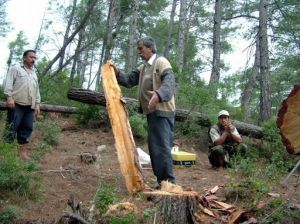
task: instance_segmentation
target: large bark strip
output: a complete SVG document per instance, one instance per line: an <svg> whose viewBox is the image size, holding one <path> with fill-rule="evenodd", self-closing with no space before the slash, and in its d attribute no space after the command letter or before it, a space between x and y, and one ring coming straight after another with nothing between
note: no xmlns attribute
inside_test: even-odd
<svg viewBox="0 0 300 224"><path fill-rule="evenodd" d="M42 111L51 112L68 113L78 113L78 111L76 107L72 107L56 105L45 104L41 104L40 106L40 110ZM0 102L0 110L7 110L7 107L6 102Z"/></svg>
<svg viewBox="0 0 300 224"><path fill-rule="evenodd" d="M108 63L102 66L101 71L103 78L103 87L105 95L106 100L106 104L110 119L112 128L114 134L116 145L117 152L121 171L125 179L127 189L130 195L144 190L146 186L144 182L142 174L140 168L138 164L138 158L136 148L128 118L128 115L125 104L122 101L121 91L116 79L115 74L113 69L108 62Z"/></svg>
<svg viewBox="0 0 300 224"><path fill-rule="evenodd" d="M300 85L295 85L293 89L289 95L283 102L281 107L278 113L277 122L277 126L280 130L280 133L282 137L282 141L284 145L285 145L288 152L292 154L300 154L300 127L299 129L300 123Z"/></svg>
<svg viewBox="0 0 300 224"><path fill-rule="evenodd" d="M89 90L76 88L71 88L68 93L68 98L77 101L90 104L95 104L104 106L106 105L106 101L103 93L101 93ZM235 120L233 122L237 128L240 134L251 137L259 139L263 137L263 131L261 127L255 125L242 122ZM196 122L199 126L210 127L212 123L208 117L201 113L197 112L193 112L192 115L195 116ZM190 117L191 113L189 110L180 109L176 109L176 113L175 117L176 121L184 121ZM138 102L136 99L128 98L124 98L128 105L132 106L138 112Z"/></svg>

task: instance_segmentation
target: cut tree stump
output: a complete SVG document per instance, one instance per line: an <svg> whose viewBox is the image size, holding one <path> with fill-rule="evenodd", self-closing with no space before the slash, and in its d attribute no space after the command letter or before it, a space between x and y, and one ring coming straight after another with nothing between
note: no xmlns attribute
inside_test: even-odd
<svg viewBox="0 0 300 224"><path fill-rule="evenodd" d="M122 174L125 178L126 186L128 191L131 195L144 190L146 186L142 174L138 161L138 156L136 148L128 118L128 113L124 103L122 99L121 92L120 88L117 82L113 68L110 66L110 62L109 62L102 66L101 71L103 79L103 87L105 95L106 103L107 108L115 140L118 158Z"/></svg>
<svg viewBox="0 0 300 224"><path fill-rule="evenodd" d="M277 126L280 130L281 138L282 136L282 141L285 146L287 151L292 154L300 154L300 85L295 85L292 90L288 97L284 100L278 113L277 120Z"/></svg>
<svg viewBox="0 0 300 224"><path fill-rule="evenodd" d="M174 224L180 223L189 224L194 224L199 222L198 217L196 213L199 212L199 194L194 191L184 191L180 186L176 185L163 181L161 190L150 192L142 192L146 195L147 199L152 201L156 204L157 210L156 209L155 219L154 223L159 224L163 224L167 223Z"/></svg>
<svg viewBox="0 0 300 224"><path fill-rule="evenodd" d="M105 98L104 94L90 90L83 89L77 88L71 88L68 92L68 98L77 101L85 103L106 106ZM210 127L212 123L209 118L205 115L201 113L197 112L191 112L190 110L180 109L176 109L175 119L178 121L183 122L187 120L191 115L195 116L196 122L199 126ZM235 120L233 120L234 125L236 126L240 134L254 138L261 139L263 136L262 127L242 122ZM139 106L138 101L135 99L123 97L127 104L137 111Z"/></svg>

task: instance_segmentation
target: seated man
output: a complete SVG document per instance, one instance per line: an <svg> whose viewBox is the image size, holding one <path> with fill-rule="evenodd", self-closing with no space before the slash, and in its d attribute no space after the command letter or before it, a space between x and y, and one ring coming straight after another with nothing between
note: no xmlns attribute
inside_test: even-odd
<svg viewBox="0 0 300 224"><path fill-rule="evenodd" d="M242 143L242 139L235 126L231 122L229 118L229 113L225 110L221 110L218 114L218 122L216 125L212 126L209 132L209 137L211 141L211 145L209 148L209 153L208 158L213 167L227 167L229 164L229 158L238 152L244 153L247 149L246 145Z"/></svg>

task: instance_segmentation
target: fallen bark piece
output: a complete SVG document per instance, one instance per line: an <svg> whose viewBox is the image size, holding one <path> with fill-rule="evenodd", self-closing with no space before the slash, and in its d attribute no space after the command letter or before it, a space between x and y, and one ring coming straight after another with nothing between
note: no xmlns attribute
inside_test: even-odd
<svg viewBox="0 0 300 224"><path fill-rule="evenodd" d="M219 190L219 186L216 186L212 188L209 192L210 194L214 194Z"/></svg>
<svg viewBox="0 0 300 224"><path fill-rule="evenodd" d="M277 116L277 126L280 130L281 138L282 136L282 141L286 148L287 152L288 152L292 154L300 154L300 127L299 129L300 123L300 85L294 85L293 89L286 99L283 102Z"/></svg>
<svg viewBox="0 0 300 224"><path fill-rule="evenodd" d="M230 215L228 219L228 223L230 224L234 224L241 223L241 221L244 221L246 220L245 217L244 218L245 212L246 211L240 210L239 210L235 212ZM245 219L245 220L242 220L244 219Z"/></svg>
<svg viewBox="0 0 300 224"><path fill-rule="evenodd" d="M105 97L106 104L115 140L118 158L122 174L124 176L126 185L128 191L131 195L144 190L146 186L139 165L137 152L131 129L128 118L128 113L125 105L122 101L121 91L116 79L114 71L112 67L110 66L111 62L109 62L102 66L101 71L103 79L103 86Z"/></svg>

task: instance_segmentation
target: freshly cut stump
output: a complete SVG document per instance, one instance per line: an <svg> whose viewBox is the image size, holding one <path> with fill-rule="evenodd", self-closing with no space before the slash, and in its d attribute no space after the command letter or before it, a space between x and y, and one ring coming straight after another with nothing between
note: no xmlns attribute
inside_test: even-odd
<svg viewBox="0 0 300 224"><path fill-rule="evenodd" d="M277 126L280 130L280 132L282 139L283 144L285 145L288 152L292 154L300 154L300 98L300 85L295 85L293 89L287 98L284 100L278 113L277 122Z"/></svg>
<svg viewBox="0 0 300 224"><path fill-rule="evenodd" d="M163 181L161 190L150 192L144 192L148 199L153 201L157 207L157 211L155 215L155 224L180 224L182 223L187 224L193 224L198 223L196 219L196 213L198 212L199 196L198 192L192 191L183 191L181 187L167 182Z"/></svg>
<svg viewBox="0 0 300 224"><path fill-rule="evenodd" d="M125 178L126 186L128 191L131 195L144 190L146 186L142 174L138 161L138 156L136 148L131 129L128 118L128 114L125 103L122 99L121 92L120 88L117 82L113 68L110 66L111 62L110 61L103 65L101 70L103 79L103 86L106 102L106 104L113 132L114 135L118 158L122 174Z"/></svg>

